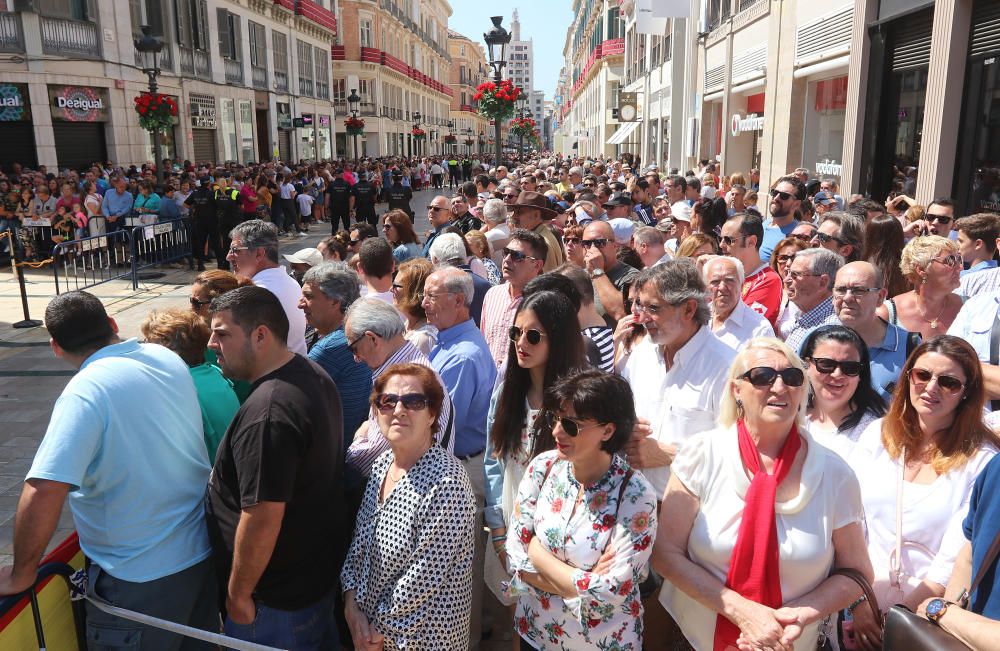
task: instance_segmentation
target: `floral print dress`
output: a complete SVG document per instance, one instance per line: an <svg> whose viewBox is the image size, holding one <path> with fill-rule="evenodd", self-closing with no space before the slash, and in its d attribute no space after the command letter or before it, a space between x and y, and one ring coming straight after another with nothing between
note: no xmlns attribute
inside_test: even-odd
<svg viewBox="0 0 1000 651"><path fill-rule="evenodd" d="M508 529L507 551L513 575L509 591L518 597L514 627L534 648L557 651L593 650L612 651L642 649L642 612L639 585L645 577L656 529L656 497L650 484L638 472L631 472L624 458L616 454L607 473L594 484L583 486L574 478L570 462L558 458L558 451L549 451L532 460L522 481ZM536 572L528 557L528 544L537 535L540 543L560 560L578 569L572 574L578 595L569 599L537 589L522 579L521 572ZM589 572L609 546L614 550L614 560L607 575Z"/></svg>

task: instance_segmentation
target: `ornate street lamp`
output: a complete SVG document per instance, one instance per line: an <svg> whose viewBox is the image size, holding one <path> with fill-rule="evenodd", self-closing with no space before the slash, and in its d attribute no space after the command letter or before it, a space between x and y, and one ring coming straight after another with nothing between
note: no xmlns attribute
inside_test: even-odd
<svg viewBox="0 0 1000 651"><path fill-rule="evenodd" d="M141 28L143 36L134 40L134 47L138 51L142 66L141 71L148 75L148 86L149 94L154 96L158 93L157 78L161 71L158 65L159 56L163 48L163 41L159 38L152 35L152 27L144 24ZM164 173L162 161L162 152L159 131L152 132L154 148L156 178L158 189L162 190L164 179Z"/></svg>
<svg viewBox="0 0 1000 651"><path fill-rule="evenodd" d="M351 89L351 93L347 98L347 100L352 117L356 119L358 116L358 111L361 100L361 97L357 94L356 89ZM356 166L358 162L358 156L357 133L353 133L352 136L354 153L355 165Z"/></svg>
<svg viewBox="0 0 1000 651"><path fill-rule="evenodd" d="M480 156L482 156L484 144L486 143L486 137L484 132L480 131L478 136L479 146L479 152ZM497 153L502 155L502 147L499 143L497 146ZM500 129L498 121L497 126L497 134L499 137L499 131ZM500 164L500 160L498 157L496 165Z"/></svg>
<svg viewBox="0 0 1000 651"><path fill-rule="evenodd" d="M494 26L490 31L484 34L484 39L487 45L490 59L489 64L494 70L494 82L499 84L502 79L502 70L506 63L505 57L507 44L511 41L511 34L501 26L503 16L492 16L491 20ZM500 166L502 158L501 127L501 120L494 120L495 132L496 158L495 165Z"/></svg>
<svg viewBox="0 0 1000 651"><path fill-rule="evenodd" d="M417 129L419 128L422 115L419 111L414 111L412 115L414 122L413 128ZM413 139L414 143L414 151L415 155L420 156L420 141L415 135Z"/></svg>

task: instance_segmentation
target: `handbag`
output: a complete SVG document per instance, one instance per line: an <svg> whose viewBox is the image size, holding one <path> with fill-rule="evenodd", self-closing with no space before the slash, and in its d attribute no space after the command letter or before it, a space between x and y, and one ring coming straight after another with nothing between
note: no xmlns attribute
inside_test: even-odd
<svg viewBox="0 0 1000 651"><path fill-rule="evenodd" d="M839 568L831 571L830 576L843 576L852 580L861 588L867 604L871 611L876 622L881 622L883 617L879 605L877 597L871 585L861 572L852 568ZM820 651L830 651L833 649L841 648L837 641L837 634L834 632L832 637L821 634L817 640L817 649Z"/></svg>

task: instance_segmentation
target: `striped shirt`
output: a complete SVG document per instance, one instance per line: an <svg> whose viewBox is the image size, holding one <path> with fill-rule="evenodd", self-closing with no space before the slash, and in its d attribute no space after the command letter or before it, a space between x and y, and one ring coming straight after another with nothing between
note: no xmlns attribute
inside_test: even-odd
<svg viewBox="0 0 1000 651"><path fill-rule="evenodd" d="M986 269L961 276L960 281L960 286L955 292L966 298L971 298L978 295L985 295L1000 292L1000 268Z"/></svg>
<svg viewBox="0 0 1000 651"><path fill-rule="evenodd" d="M593 341L600 353L600 362L597 367L601 370L609 373L614 371L614 346L613 331L610 327L604 326L595 326L581 329L582 334Z"/></svg>
<svg viewBox="0 0 1000 651"><path fill-rule="evenodd" d="M369 475L373 464L382 453L389 449L389 444L379 427L374 408L369 408L367 435L363 438L355 437L346 454L347 463L358 470L365 478ZM411 343L407 341L387 359L379 368L372 372L372 383L391 366L398 364L415 363L431 368L430 360ZM438 432L434 438L440 443L452 419L452 407L451 400L442 380L435 372L444 391L445 398L438 419ZM447 450L452 453L454 446L454 436L452 432L447 441Z"/></svg>
<svg viewBox="0 0 1000 651"><path fill-rule="evenodd" d="M810 331L820 326L827 325L842 325L832 306L832 298L827 298L816 306L804 313L799 313L785 342L798 355L800 346Z"/></svg>
<svg viewBox="0 0 1000 651"><path fill-rule="evenodd" d="M509 345L508 330L514 324L515 316L522 299L522 295L512 296L511 287L508 282L493 287L487 291L484 298L480 323L480 328L485 338L492 357L497 368L501 367L507 359Z"/></svg>

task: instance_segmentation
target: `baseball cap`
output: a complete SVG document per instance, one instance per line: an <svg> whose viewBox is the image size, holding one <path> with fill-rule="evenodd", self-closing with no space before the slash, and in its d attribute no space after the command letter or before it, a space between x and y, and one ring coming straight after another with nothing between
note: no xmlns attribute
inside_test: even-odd
<svg viewBox="0 0 1000 651"><path fill-rule="evenodd" d="M298 263L307 264L311 267L323 263L323 256L316 248L310 247L306 247L294 253L282 255L290 263Z"/></svg>
<svg viewBox="0 0 1000 651"><path fill-rule="evenodd" d="M813 199L813 203L816 204L828 205L837 204L836 199L832 195L832 194L826 191L819 191L814 195Z"/></svg>
<svg viewBox="0 0 1000 651"><path fill-rule="evenodd" d="M609 200L602 205L605 209L622 206L626 206L631 207L633 204L630 194L623 192L615 192L609 198Z"/></svg>

